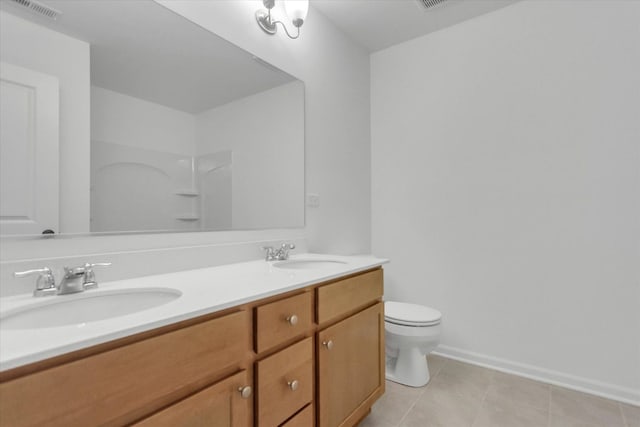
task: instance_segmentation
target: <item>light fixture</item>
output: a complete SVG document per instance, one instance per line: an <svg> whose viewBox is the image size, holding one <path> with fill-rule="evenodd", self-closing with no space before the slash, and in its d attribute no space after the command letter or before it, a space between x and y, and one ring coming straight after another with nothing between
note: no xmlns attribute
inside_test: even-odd
<svg viewBox="0 0 640 427"><path fill-rule="evenodd" d="M308 12L309 2L308 0L284 0L284 6L287 14L292 23L297 29L297 33L294 37L289 33L286 26L282 21L272 20L271 14L271 10L275 5L275 0L263 0L263 4L267 10L262 9L255 12L256 19L260 27L267 33L272 35L276 33L277 29L277 24L281 24L288 37L292 39L297 39L300 34L300 28L303 24Z"/></svg>

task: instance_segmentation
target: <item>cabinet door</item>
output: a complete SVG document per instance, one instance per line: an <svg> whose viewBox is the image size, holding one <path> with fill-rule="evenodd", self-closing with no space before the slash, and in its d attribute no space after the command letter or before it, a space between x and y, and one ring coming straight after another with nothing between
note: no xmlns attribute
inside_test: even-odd
<svg viewBox="0 0 640 427"><path fill-rule="evenodd" d="M176 426L187 427L248 427L252 425L252 393L248 393L247 387L251 387L248 371L242 371L237 374L212 386L161 411L135 425L137 427L172 427Z"/></svg>
<svg viewBox="0 0 640 427"><path fill-rule="evenodd" d="M352 426L367 413L370 404L384 392L384 327L383 304L379 303L318 333L318 371L319 391L318 410L320 427Z"/></svg>

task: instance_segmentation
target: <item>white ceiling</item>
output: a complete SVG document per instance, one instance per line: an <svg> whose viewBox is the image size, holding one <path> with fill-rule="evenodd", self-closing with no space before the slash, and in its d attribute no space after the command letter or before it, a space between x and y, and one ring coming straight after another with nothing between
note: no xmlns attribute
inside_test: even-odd
<svg viewBox="0 0 640 427"><path fill-rule="evenodd" d="M448 0L430 9L425 9L419 0L311 0L311 4L350 37L372 52L451 26L472 18L512 4L519 0ZM310 13L309 19L313 19Z"/></svg>
<svg viewBox="0 0 640 427"><path fill-rule="evenodd" d="M293 80L291 76L253 60L250 54L150 0L107 1L103 0L42 0L43 3L62 12L56 21L42 17L17 6L12 1L0 0L0 8L55 30L89 42L91 46L91 74L92 84L190 113L197 113ZM440 29L511 4L519 0L447 0L442 4L427 10L416 0L310 0L313 6L353 39L372 52ZM313 19L313 10L308 19Z"/></svg>

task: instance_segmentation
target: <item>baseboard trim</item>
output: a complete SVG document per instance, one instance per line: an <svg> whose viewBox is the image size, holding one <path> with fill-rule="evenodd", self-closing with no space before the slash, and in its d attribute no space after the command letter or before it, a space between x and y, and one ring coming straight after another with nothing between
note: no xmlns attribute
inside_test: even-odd
<svg viewBox="0 0 640 427"><path fill-rule="evenodd" d="M464 362L531 379L582 392L633 405L640 406L640 391L575 376L539 367L460 349L440 344L432 354Z"/></svg>

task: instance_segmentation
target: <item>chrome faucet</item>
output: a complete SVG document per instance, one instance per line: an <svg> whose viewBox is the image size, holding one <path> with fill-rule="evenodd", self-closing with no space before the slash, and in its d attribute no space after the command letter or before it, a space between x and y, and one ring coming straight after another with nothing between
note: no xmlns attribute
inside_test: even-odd
<svg viewBox="0 0 640 427"><path fill-rule="evenodd" d="M39 297L51 295L54 295L58 292L55 284L55 278L51 269L47 267L44 267L39 269L35 269L19 272L15 272L14 275L17 278L22 278L36 274L38 274L38 277L36 281L36 288L33 293L33 297Z"/></svg>
<svg viewBox="0 0 640 427"><path fill-rule="evenodd" d="M51 269L47 267L19 272L14 273L14 277L21 278L36 274L39 274L36 284L36 288L32 294L36 297L55 295L61 295L80 292L90 289L98 288L93 268L97 266L108 266L112 263L86 263L84 266L72 268L64 267L65 274L58 285L55 284L55 279Z"/></svg>
<svg viewBox="0 0 640 427"><path fill-rule="evenodd" d="M92 268L99 266L109 266L113 264L109 262L103 263L86 263L84 266L85 271L83 279L83 286L85 290L93 289L98 287L98 283L97 283L95 274Z"/></svg>
<svg viewBox="0 0 640 427"><path fill-rule="evenodd" d="M270 246L261 248L265 251L265 261L283 260L287 260L289 257L289 251L296 248L293 243L286 244L288 243L283 243L280 248L275 249Z"/></svg>
<svg viewBox="0 0 640 427"><path fill-rule="evenodd" d="M72 268L64 267L65 273L57 288L58 290L58 295L80 292L90 289L94 289L98 287L93 269L95 266L108 266L112 263L86 263L84 266Z"/></svg>

